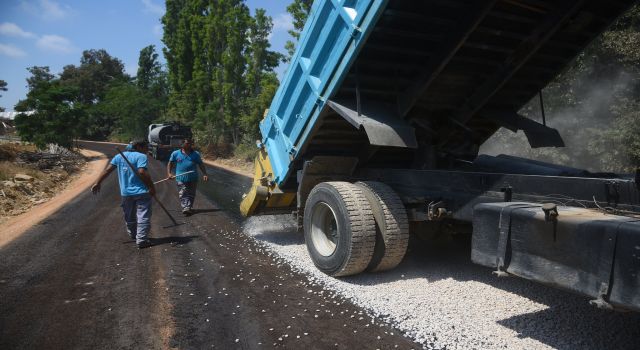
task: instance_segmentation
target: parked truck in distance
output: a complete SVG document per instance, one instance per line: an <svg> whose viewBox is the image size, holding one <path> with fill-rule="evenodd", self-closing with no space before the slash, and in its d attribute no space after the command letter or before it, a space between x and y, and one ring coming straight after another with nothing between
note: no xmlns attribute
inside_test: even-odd
<svg viewBox="0 0 640 350"><path fill-rule="evenodd" d="M148 128L148 132L149 152L154 159L163 160L167 160L171 153L176 149L180 147L183 140L192 137L191 127L182 125L177 122L168 122L170 123L150 124Z"/></svg>
<svg viewBox="0 0 640 350"><path fill-rule="evenodd" d="M513 275L587 296L598 307L640 311L640 177L603 174L516 157L478 155L479 147L500 128L524 132L532 148L565 146L559 131L546 124L543 111L538 122L518 113L533 97L543 99L541 92L583 49L637 1L511 0L334 0L315 0L288 69L263 120L253 185L239 207L244 216L277 213L294 213L304 234L308 253L318 269L333 277L390 270L403 261L410 233L425 237L451 232L471 234L471 261L492 268L498 276Z"/></svg>

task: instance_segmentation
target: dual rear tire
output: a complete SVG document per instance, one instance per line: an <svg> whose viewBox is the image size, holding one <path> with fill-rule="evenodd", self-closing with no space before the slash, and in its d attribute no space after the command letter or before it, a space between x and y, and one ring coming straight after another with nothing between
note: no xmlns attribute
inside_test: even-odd
<svg viewBox="0 0 640 350"><path fill-rule="evenodd" d="M386 185L378 182L359 182L354 184L346 182L325 182L317 185L311 192L306 202L304 214L304 228L306 245L311 258L318 269L331 276L344 276L357 274L366 271L384 271L396 267L405 255L408 241L408 222L405 209L400 199L394 191Z"/></svg>

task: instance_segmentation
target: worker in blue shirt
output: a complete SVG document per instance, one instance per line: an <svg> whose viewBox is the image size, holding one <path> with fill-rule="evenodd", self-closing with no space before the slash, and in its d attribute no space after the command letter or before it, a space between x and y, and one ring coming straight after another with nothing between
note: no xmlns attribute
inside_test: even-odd
<svg viewBox="0 0 640 350"><path fill-rule="evenodd" d="M148 236L150 231L152 210L151 203L151 196L155 195L155 188L147 169L148 163L147 158L148 146L148 142L144 140L136 140L131 143L132 150L125 150L124 155L137 171L137 175L133 172L131 168L120 154L116 155L105 169L99 176L96 182L91 188L92 193L96 194L100 192L102 181L108 177L114 170L117 170L121 196L122 196L121 206L123 209L127 232L131 239L135 240L138 248L144 248L150 246L151 242Z"/></svg>
<svg viewBox="0 0 640 350"><path fill-rule="evenodd" d="M208 181L207 173L201 157L200 153L193 149L193 141L190 139L184 139L182 143L181 148L173 152L170 157L167 166L167 176L176 178L179 194L180 203L182 208L182 213L187 216L193 214L192 209L196 194L198 179L198 167L203 172L203 181ZM175 175L172 173L175 167Z"/></svg>

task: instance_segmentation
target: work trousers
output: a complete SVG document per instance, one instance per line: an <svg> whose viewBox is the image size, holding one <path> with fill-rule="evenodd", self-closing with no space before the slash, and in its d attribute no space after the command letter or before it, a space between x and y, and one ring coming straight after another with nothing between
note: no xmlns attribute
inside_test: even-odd
<svg viewBox="0 0 640 350"><path fill-rule="evenodd" d="M198 181L192 181L190 182L177 182L178 189L180 202L182 209L191 209L193 206L196 194L196 192Z"/></svg>
<svg viewBox="0 0 640 350"><path fill-rule="evenodd" d="M139 195L122 197L121 207L123 208L125 223L126 221L127 232L132 239L135 239L137 244L147 241L151 225L150 222L152 213L151 198L150 194L143 194Z"/></svg>

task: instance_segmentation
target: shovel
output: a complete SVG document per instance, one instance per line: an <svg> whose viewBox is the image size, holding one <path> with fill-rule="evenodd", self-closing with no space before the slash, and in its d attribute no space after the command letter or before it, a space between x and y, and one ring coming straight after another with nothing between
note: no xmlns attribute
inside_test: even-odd
<svg viewBox="0 0 640 350"><path fill-rule="evenodd" d="M114 147L131 169L141 182L145 183L144 182L140 176L135 168L120 150L118 147ZM155 195L151 196L155 199L158 204L166 214L171 220L173 222L174 226L178 226L179 224L178 223L169 212L165 207L157 198Z"/></svg>

